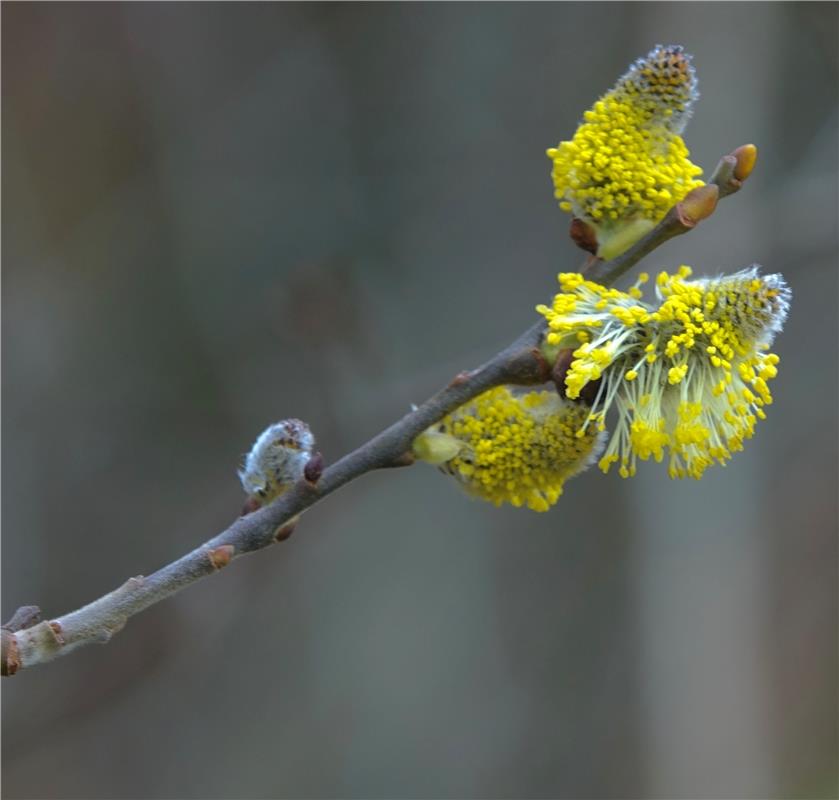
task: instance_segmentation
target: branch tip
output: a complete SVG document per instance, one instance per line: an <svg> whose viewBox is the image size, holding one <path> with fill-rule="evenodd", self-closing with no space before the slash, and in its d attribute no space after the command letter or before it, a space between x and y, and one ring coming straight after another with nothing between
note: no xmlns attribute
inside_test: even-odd
<svg viewBox="0 0 839 800"><path fill-rule="evenodd" d="M730 181L734 174L734 170L736 166L736 158L732 155L725 155L719 161L709 181L709 182L717 185L721 187Z"/></svg>
<svg viewBox="0 0 839 800"><path fill-rule="evenodd" d="M743 145L721 159L708 183L719 186L720 197L725 197L738 191L742 186L743 182L751 173L755 165L757 156L757 148L753 145Z"/></svg>
<svg viewBox="0 0 839 800"><path fill-rule="evenodd" d="M14 632L31 627L41 621L41 612L39 606L23 606L18 608L9 621L1 626L3 629L10 632Z"/></svg>

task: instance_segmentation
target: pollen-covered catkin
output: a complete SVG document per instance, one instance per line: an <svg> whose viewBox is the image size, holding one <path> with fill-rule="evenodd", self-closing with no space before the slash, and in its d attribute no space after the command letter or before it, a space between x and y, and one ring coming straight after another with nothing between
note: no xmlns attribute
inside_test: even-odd
<svg viewBox="0 0 839 800"><path fill-rule="evenodd" d="M553 164L552 175L556 195L562 209L587 222L596 231L599 256L607 260L619 255L658 223L670 208L703 182L697 178L703 170L689 161L689 152L680 135L690 117L697 94L695 72L688 56L681 47L657 45L647 56L636 61L614 87L587 111L573 138L546 151Z"/></svg>
<svg viewBox="0 0 839 800"><path fill-rule="evenodd" d="M699 477L714 463L725 464L754 432L756 421L765 417L772 398L768 383L777 376L778 355L766 352L787 317L791 291L780 274L761 276L756 266L731 275L690 281L691 269L683 265L676 274L661 272L656 279L657 306L644 303L640 287L649 279L643 272L628 293L601 286L576 273L559 274L560 290L550 306L536 307L547 321L546 348L573 347L573 359L564 378L566 397L577 398L588 383L601 380L593 404L581 430L605 427L606 413L614 407L618 418L599 466L605 471L616 462L622 477L634 475L638 458L661 461L668 451L670 477Z"/></svg>
<svg viewBox="0 0 839 800"><path fill-rule="evenodd" d="M562 399L554 392L531 392L517 394L507 387L499 387L488 391L461 407L417 438L412 449L417 457L439 466L454 478L470 494L498 505L509 503L516 507L525 506L536 511L547 511L561 496L565 481L582 471L595 460L600 446L600 434L593 429L580 432L589 410L586 406Z"/></svg>

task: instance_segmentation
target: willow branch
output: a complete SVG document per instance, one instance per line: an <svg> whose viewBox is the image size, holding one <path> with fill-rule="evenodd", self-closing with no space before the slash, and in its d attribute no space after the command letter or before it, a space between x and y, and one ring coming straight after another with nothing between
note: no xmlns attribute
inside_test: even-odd
<svg viewBox="0 0 839 800"><path fill-rule="evenodd" d="M37 622L36 608L20 623L16 622L19 614L2 629L2 675L12 675L21 669L52 660L86 644L106 642L123 627L129 618L199 580L218 571L240 556L260 550L289 537L299 514L349 482L372 470L411 464L411 443L422 431L461 405L490 388L502 384L531 385L543 383L549 378L549 367L537 348L544 328L541 322L534 325L513 343L476 370L456 376L450 384L400 420L317 475L304 478L272 504L238 519L227 529L184 556L148 576L132 577L116 590L73 612L47 621Z"/></svg>
<svg viewBox="0 0 839 800"><path fill-rule="evenodd" d="M216 573L238 557L264 549L291 536L300 514L354 479L374 470L412 464L411 444L418 435L458 407L491 388L504 384L524 386L543 384L551 378L551 366L544 360L539 347L546 326L542 319L479 368L457 375L450 384L386 429L327 468L308 470L295 486L271 504L237 519L228 528L187 554L147 576L132 577L116 589L78 610L42 622L37 606L23 606L2 629L2 650L0 671L4 677L67 654L84 645L107 642L133 616L203 578ZM722 159L710 185L694 191L668 213L661 223L622 255L608 262L591 258L582 269L589 278L608 285L669 238L684 233L713 212L717 199L738 190L742 178L735 177L739 163L735 153Z"/></svg>

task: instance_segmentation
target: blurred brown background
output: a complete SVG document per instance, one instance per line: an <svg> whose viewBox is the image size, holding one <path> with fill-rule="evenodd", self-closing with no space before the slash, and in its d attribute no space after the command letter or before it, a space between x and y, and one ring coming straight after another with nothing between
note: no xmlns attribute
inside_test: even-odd
<svg viewBox="0 0 839 800"><path fill-rule="evenodd" d="M685 139L708 175L720 155L747 141L760 146L759 168L746 187L695 233L670 243L645 261L650 271L691 263L699 275L759 263L786 276L795 293L769 420L728 468L711 470L701 482L673 483L653 464L631 482L592 471L574 481L549 515L481 506L427 466L366 477L310 512L290 542L249 559L133 620L108 647L88 649L3 683L3 790L7 798L518 798L829 798L837 795L837 10L836 4L3 4L3 284L3 619L24 602L59 615L175 557L226 526L242 506L236 462L265 424L290 415L309 420L328 459L341 455L531 324L534 305L553 294L555 273L581 263L553 197L545 149L571 134L584 109L654 43L681 43L694 54L703 96Z"/></svg>

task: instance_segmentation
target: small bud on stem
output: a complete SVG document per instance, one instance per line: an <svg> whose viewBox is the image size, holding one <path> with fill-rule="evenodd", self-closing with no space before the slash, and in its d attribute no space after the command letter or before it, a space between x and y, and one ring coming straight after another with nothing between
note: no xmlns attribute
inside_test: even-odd
<svg viewBox="0 0 839 800"><path fill-rule="evenodd" d="M734 176L737 180L742 181L746 180L752 172L756 163L757 157L757 149L755 145L751 144L741 145L730 154L736 159L736 165L734 171Z"/></svg>
<svg viewBox="0 0 839 800"><path fill-rule="evenodd" d="M232 559L236 549L231 545L222 545L208 551L208 557L214 569L219 570L228 565Z"/></svg>
<svg viewBox="0 0 839 800"><path fill-rule="evenodd" d="M678 216L680 222L687 228L693 228L701 221L711 216L715 210L719 197L719 188L713 184L708 184L692 190L675 208L675 212Z"/></svg>
<svg viewBox="0 0 839 800"><path fill-rule="evenodd" d="M574 217L570 224L569 235L573 242L581 249L593 255L597 253L598 247L597 234L594 228L578 217Z"/></svg>
<svg viewBox="0 0 839 800"><path fill-rule="evenodd" d="M304 468L303 474L306 481L312 484L316 484L322 474L324 467L324 460L321 452L317 452L309 459Z"/></svg>

